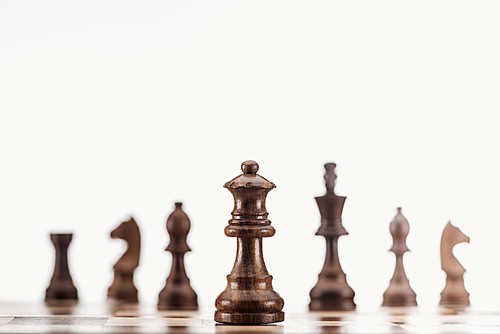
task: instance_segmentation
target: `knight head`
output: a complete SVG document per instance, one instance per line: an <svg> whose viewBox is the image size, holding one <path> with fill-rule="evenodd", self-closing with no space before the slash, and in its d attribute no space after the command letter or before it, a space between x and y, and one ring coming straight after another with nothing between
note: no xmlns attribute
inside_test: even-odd
<svg viewBox="0 0 500 334"><path fill-rule="evenodd" d="M448 240L453 244L458 244L464 242L468 243L470 242L470 238L466 235L457 227L453 225L452 224L450 220L445 227L444 233L442 234L447 236L447 240Z"/></svg>
<svg viewBox="0 0 500 334"><path fill-rule="evenodd" d="M131 218L123 222L116 228L110 233L111 238L128 239L128 236L132 233L134 233L139 230L136 222L133 217L129 217Z"/></svg>

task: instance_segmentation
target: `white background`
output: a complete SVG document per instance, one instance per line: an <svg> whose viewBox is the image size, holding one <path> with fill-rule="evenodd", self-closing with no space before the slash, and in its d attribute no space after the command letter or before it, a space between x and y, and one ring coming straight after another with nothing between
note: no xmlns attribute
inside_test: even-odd
<svg viewBox="0 0 500 334"><path fill-rule="evenodd" d="M319 214L313 197L324 194L323 163L338 162L337 194L348 196L343 218L350 235L340 239L340 258L361 310L378 308L395 266L388 226L399 205L411 224L405 266L421 307L435 307L445 280L438 261L441 230L449 219L471 237L471 243L457 246L454 252L468 270L465 280L475 308L496 308L500 297L498 263L500 165L498 121L500 78L500 2L496 1L154 1L4 1L0 2L0 258L1 264L0 301L41 301L53 270L53 251L48 232L72 230L76 235L70 249L70 267L83 303L102 303L112 279L112 266L125 248L124 242L109 239L109 232L132 213L142 228L143 254L135 277L142 303L156 303L170 266L170 255L163 251L168 242L164 221L179 199L193 223L189 243L194 251L186 256L188 271L201 304L211 309L217 294L223 290L235 256L235 240L222 234L233 206L232 197L222 184L241 173L240 162L251 158L260 164L260 174L278 185L268 196L268 211L278 234L264 241L265 259L276 289L285 299L287 309L306 307L324 259L324 240L314 235L319 225Z"/></svg>

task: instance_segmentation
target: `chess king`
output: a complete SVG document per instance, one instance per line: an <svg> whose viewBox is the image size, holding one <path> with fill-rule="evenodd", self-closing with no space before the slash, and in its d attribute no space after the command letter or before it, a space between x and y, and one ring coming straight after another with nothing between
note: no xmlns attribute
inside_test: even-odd
<svg viewBox="0 0 500 334"><path fill-rule="evenodd" d="M342 213L346 197L336 195L334 189L337 176L335 173L336 163L328 163L324 165L325 169L325 173L324 177L326 188L326 195L315 197L321 216L321 224L316 234L324 237L326 241L326 256L323 268L319 274L317 283L310 292L311 301L308 308L312 311L353 310L356 306L353 300L355 294L352 288L347 283L346 276L341 267L338 254L338 237L349 234L342 225Z"/></svg>
<svg viewBox="0 0 500 334"><path fill-rule="evenodd" d="M262 238L271 237L275 234L275 230L271 225L265 205L266 197L269 191L276 187L273 183L257 174L259 167L255 161L244 161L241 167L243 174L231 180L224 185L232 194L234 198L234 208L232 212L232 217L225 229L226 237L237 237L237 254L233 269L227 277L228 284L226 288L217 298L215 304L217 310L214 317L217 322L236 324L261 324L279 322L284 321L284 301L272 288L272 276L268 273L264 261L262 249Z"/></svg>

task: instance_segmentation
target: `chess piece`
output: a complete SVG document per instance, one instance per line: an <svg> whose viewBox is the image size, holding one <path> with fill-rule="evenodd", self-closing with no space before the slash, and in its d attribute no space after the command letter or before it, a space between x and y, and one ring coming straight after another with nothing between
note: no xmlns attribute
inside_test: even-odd
<svg viewBox="0 0 500 334"><path fill-rule="evenodd" d="M191 223L187 215L182 209L182 203L178 202L175 205L175 209L168 218L166 224L168 233L170 237L170 242L168 246L165 250L172 252L172 265L170 273L166 281L166 285L159 294L158 301L158 309L163 310L198 310L197 295L190 284L190 281L186 273L184 263L184 256L186 252L191 251L187 243L187 236L190 230Z"/></svg>
<svg viewBox="0 0 500 334"><path fill-rule="evenodd" d="M54 271L49 286L46 290L45 302L48 302L66 300L78 301L77 289L73 283L69 270L68 261L68 248L73 236L71 233L65 234L57 234L51 233L50 238L55 248L55 262Z"/></svg>
<svg viewBox="0 0 500 334"><path fill-rule="evenodd" d="M114 271L114 281L108 289L108 298L133 303L138 302L138 291L134 284L134 270L138 267L140 259L141 237L139 228L133 217L123 222L115 229L110 233L110 237L114 239L118 238L127 241L127 249L125 252L113 267Z"/></svg>
<svg viewBox="0 0 500 334"><path fill-rule="evenodd" d="M469 298L469 294L465 288L464 283L464 274L466 271L453 254L453 247L457 244L464 242L470 243L470 238L463 233L460 229L452 225L449 221L443 231L441 239L440 253L441 257L441 268L446 274L446 284L444 289L441 293L440 305L460 305L465 306L470 304Z"/></svg>
<svg viewBox="0 0 500 334"><path fill-rule="evenodd" d="M236 324L261 324L279 322L284 321L284 312L281 312L285 302L272 288L272 276L268 273L264 261L262 249L262 238L271 237L275 234L275 230L271 225L265 205L266 197L269 191L276 187L273 183L257 174L259 167L255 161L244 161L241 167L243 174L231 180L224 185L232 194L234 198L234 208L232 212L232 217L224 231L227 237L237 237L237 253L233 269L227 277L227 287L217 298L215 304L217 310L214 317L217 322Z"/></svg>
<svg viewBox="0 0 500 334"><path fill-rule="evenodd" d="M406 244L406 239L409 233L410 228L409 223L402 213L402 209L398 206L396 215L390 224L390 230L393 240L393 247L388 251L392 251L396 257L395 271L388 287L383 296L383 302L382 306L415 306L417 305L415 293L411 287L408 279L405 273L403 261L403 254L409 250Z"/></svg>
<svg viewBox="0 0 500 334"><path fill-rule="evenodd" d="M315 197L321 216L321 224L316 234L324 237L326 241L326 256L323 268L318 276L318 281L310 292L311 301L308 308L312 311L341 310L354 310L356 306L353 300L355 295L354 291L347 282L346 276L341 267L338 254L338 237L349 234L342 225L342 213L346 197L336 195L334 189L337 176L335 173L336 163L328 163L324 165L325 169L325 173L324 177L326 188L326 195Z"/></svg>

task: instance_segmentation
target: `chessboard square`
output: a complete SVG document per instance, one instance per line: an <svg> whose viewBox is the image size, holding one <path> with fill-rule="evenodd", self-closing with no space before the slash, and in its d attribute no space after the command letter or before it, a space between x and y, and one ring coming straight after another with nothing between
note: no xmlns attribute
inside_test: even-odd
<svg viewBox="0 0 500 334"><path fill-rule="evenodd" d="M379 334L396 333L394 334L401 333L406 333L406 331L398 325L375 325L377 326L370 325L366 326L362 325L349 325L342 328L345 333L350 333L355 334L359 333L368 334Z"/></svg>
<svg viewBox="0 0 500 334"><path fill-rule="evenodd" d="M110 317L104 326L106 327L133 326L134 327L185 327L202 326L202 319L184 318L151 318L123 317Z"/></svg>
<svg viewBox="0 0 500 334"><path fill-rule="evenodd" d="M215 328L215 333L226 333L228 334L233 333L244 334L253 333L257 333L280 334L288 332L282 324L278 325L273 324L259 325L246 325L216 324L214 330ZM301 333L312 333L309 331L301 331ZM297 332L292 331L293 334Z"/></svg>
<svg viewBox="0 0 500 334"><path fill-rule="evenodd" d="M107 322L107 317L83 317L61 316L47 316L45 317L15 317L7 324L10 325L35 326L47 325L48 326L59 326L63 325L82 326L102 326Z"/></svg>
<svg viewBox="0 0 500 334"><path fill-rule="evenodd" d="M166 319L158 318L148 318L126 317L110 317L106 323L104 327L120 327L124 326L131 327L140 327L144 326L157 327L161 327L166 326Z"/></svg>
<svg viewBox="0 0 500 334"><path fill-rule="evenodd" d="M341 321L331 320L332 321L326 320L318 320L314 321L309 321L305 324L312 326L326 327L324 326L332 327L339 327L346 324L346 322L345 321Z"/></svg>

